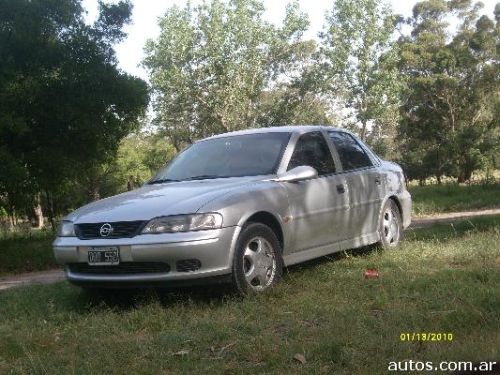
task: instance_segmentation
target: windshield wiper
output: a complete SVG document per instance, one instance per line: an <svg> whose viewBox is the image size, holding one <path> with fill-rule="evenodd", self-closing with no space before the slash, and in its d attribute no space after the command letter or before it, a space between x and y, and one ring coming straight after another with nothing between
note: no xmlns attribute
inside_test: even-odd
<svg viewBox="0 0 500 375"><path fill-rule="evenodd" d="M210 179L221 178L225 176L213 175L200 175L198 176L194 176L180 180L183 181L197 180Z"/></svg>
<svg viewBox="0 0 500 375"><path fill-rule="evenodd" d="M147 183L148 185L153 184L158 184L172 182L178 182L181 180L169 179L156 179L158 180L154 180L150 181Z"/></svg>

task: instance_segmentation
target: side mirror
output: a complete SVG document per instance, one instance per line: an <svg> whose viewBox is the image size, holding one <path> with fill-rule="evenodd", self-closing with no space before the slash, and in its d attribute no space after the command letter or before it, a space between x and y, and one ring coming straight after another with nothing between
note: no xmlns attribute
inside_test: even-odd
<svg viewBox="0 0 500 375"><path fill-rule="evenodd" d="M274 181L281 182L296 182L311 179L318 178L318 172L313 167L307 166L298 166L278 176Z"/></svg>

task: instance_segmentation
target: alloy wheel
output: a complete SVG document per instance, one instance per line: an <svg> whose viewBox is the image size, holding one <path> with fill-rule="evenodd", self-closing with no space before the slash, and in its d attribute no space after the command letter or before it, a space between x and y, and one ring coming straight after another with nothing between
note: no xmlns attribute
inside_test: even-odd
<svg viewBox="0 0 500 375"><path fill-rule="evenodd" d="M245 246L243 258L243 270L246 281L251 288L255 290L262 290L272 284L276 274L276 262L275 251L269 242L265 238L258 236L251 239Z"/></svg>
<svg viewBox="0 0 500 375"><path fill-rule="evenodd" d="M400 236L400 228L398 215L395 214L391 205L384 210L382 226L383 235L388 246L393 247L397 246L399 242Z"/></svg>

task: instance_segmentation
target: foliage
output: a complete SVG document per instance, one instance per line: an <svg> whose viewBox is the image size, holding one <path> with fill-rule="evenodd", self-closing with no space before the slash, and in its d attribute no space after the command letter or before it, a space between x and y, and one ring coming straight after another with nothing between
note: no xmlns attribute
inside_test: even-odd
<svg viewBox="0 0 500 375"><path fill-rule="evenodd" d="M57 264L53 255L52 247L52 243L54 239L53 234L45 231L16 233L10 233L6 236L2 237L2 231L0 231L0 277L2 276L28 272L39 271L56 268Z"/></svg>
<svg viewBox="0 0 500 375"><path fill-rule="evenodd" d="M155 97L154 106L156 113L155 123L170 136L177 150L195 139L223 132L255 126L261 113L261 98L265 89L273 88L283 74L291 73L303 53L307 55L308 43L303 43L300 39L308 24L306 17L300 13L296 3L289 4L283 25L278 28L263 20L264 7L260 0L234 0L226 1L214 0L194 8L188 3L184 8L171 7L160 21L161 33L158 39L148 41L146 48L147 54L144 64L150 71L151 82Z"/></svg>
<svg viewBox="0 0 500 375"><path fill-rule="evenodd" d="M94 165L77 179L69 180L59 186L55 208L55 212L62 213L71 211L89 202L92 198L97 199L110 196L127 191L127 183L132 176L134 188L137 188L150 179L163 164L173 158L175 151L172 145L165 138L155 134L149 134L142 132L137 132L125 137L120 143L115 157L105 162ZM46 197L42 197L43 206L47 206Z"/></svg>
<svg viewBox="0 0 500 375"><path fill-rule="evenodd" d="M137 134L132 134L121 141L116 158L111 164L106 167L107 171L103 183L101 196L107 196L112 195L126 190L128 180L132 177L135 187L138 187L151 178L163 165L174 157L175 153L175 149L165 138L155 135L139 133Z"/></svg>
<svg viewBox="0 0 500 375"><path fill-rule="evenodd" d="M62 186L86 174L92 167L113 157L120 140L138 125L137 118L145 109L147 102L147 88L144 81L121 72L118 67L112 45L122 40L125 35L121 30L130 18L131 6L127 1L111 5L100 3L100 15L93 25L84 24L80 0L49 1L35 0L8 1L0 0L0 154L2 158L0 194L6 198L9 208L27 206L17 198L18 192L24 192L22 199L30 199L30 192L44 191L51 210Z"/></svg>
<svg viewBox="0 0 500 375"><path fill-rule="evenodd" d="M331 110L330 103L327 97L321 94L319 89L321 85L317 70L315 67L317 62L318 46L316 42L312 41L307 41L302 44L303 48L300 55L296 57L293 70L284 73L286 78L276 83L273 88L262 92L260 99L261 108L261 113L257 121L259 126L268 126L314 124L334 124L337 118L336 114Z"/></svg>
<svg viewBox="0 0 500 375"><path fill-rule="evenodd" d="M394 153L393 139L399 118L398 109L400 102L400 92L402 87L396 63L398 56L397 44L393 38L398 19L387 4L380 0L338 0L334 2L333 8L327 16L325 29L320 33L321 45L319 58L320 76L324 82L323 90L332 100L337 102L341 110L347 115L343 121L351 128L383 154Z"/></svg>
<svg viewBox="0 0 500 375"><path fill-rule="evenodd" d="M434 174L439 181L444 174L457 177L460 182L470 179L472 172L486 165L495 165L494 156L500 152L500 133L498 119L498 109L500 101L500 72L498 19L496 28L493 21L486 16L477 17L480 3L474 4L470 1L459 1L430 0L415 4L413 18L409 21L413 30L411 36L400 39L401 73L405 76L408 87L401 111L402 120L399 130L402 160L411 178L423 179ZM453 14L457 16L460 22L459 28L454 35L449 35L447 20Z"/></svg>

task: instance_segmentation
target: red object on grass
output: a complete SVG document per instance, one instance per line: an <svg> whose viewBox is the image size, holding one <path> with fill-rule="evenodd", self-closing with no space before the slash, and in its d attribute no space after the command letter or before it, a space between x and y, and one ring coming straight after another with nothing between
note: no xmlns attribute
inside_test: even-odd
<svg viewBox="0 0 500 375"><path fill-rule="evenodd" d="M379 278L379 273L377 269L366 269L364 273L364 277L365 279L374 278Z"/></svg>

